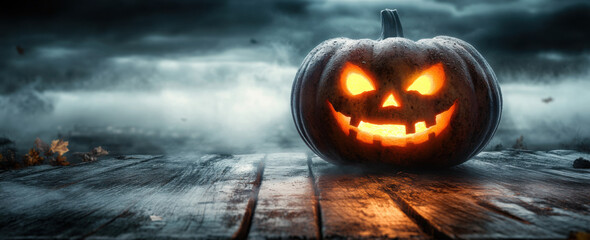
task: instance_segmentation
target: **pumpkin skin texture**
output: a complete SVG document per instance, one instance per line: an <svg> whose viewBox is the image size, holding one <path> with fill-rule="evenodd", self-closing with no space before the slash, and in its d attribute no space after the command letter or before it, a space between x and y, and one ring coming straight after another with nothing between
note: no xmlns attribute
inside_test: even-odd
<svg viewBox="0 0 590 240"><path fill-rule="evenodd" d="M294 80L291 99L291 108L294 121L300 135L308 146L319 156L327 161L338 164L383 165L406 168L436 168L452 166L464 162L481 151L493 136L501 117L502 97L494 72L486 61L469 43L452 37L440 36L430 39L423 39L415 42L403 37L396 10L382 10L383 27L382 39L376 40L365 39L355 40L344 38L330 39L320 44L310 52L303 62Z"/></svg>

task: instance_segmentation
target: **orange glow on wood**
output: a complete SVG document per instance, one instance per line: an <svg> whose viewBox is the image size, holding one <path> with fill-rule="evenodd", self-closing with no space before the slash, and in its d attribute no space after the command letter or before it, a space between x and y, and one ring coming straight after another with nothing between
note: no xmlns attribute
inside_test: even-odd
<svg viewBox="0 0 590 240"><path fill-rule="evenodd" d="M360 94L364 92L376 90L371 80L363 70L359 67L355 65L350 63L346 63L342 72L341 76L341 80L343 87L346 91L352 95L356 95Z"/></svg>
<svg viewBox="0 0 590 240"><path fill-rule="evenodd" d="M437 136L449 125L452 117L457 105L456 101L450 108L443 112L436 115L436 124L427 128L424 120L414 124L415 128L415 133L406 134L406 129L405 125L395 124L374 124L362 121L361 120L358 126L350 126L350 120L351 118L335 110L329 101L328 105L339 126L346 135L349 135L351 130L357 132L357 139L362 142L373 144L373 140L380 140L382 146L398 146L403 147L407 145L407 143L419 144L429 140L429 135L433 134Z"/></svg>
<svg viewBox="0 0 590 240"><path fill-rule="evenodd" d="M418 78L413 81L411 85L407 89L407 91L416 91L423 95L431 95L437 92L443 85L445 81L445 74L444 69L442 63L438 63L423 71Z"/></svg>

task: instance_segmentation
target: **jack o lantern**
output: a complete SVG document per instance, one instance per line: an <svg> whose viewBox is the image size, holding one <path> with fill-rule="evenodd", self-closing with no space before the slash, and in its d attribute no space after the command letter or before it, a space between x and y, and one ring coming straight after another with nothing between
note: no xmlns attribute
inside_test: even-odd
<svg viewBox="0 0 590 240"><path fill-rule="evenodd" d="M501 116L502 102L501 93L494 72L486 61L469 43L452 37L440 36L430 39L423 39L415 42L404 38L397 11L387 9L382 11L382 34L379 40L338 38L325 41L310 52L303 62L294 80L291 99L291 107L294 121L300 135L308 146L319 156L332 163L370 165L383 164L409 168L427 168L446 167L462 163L481 151L493 136Z"/></svg>

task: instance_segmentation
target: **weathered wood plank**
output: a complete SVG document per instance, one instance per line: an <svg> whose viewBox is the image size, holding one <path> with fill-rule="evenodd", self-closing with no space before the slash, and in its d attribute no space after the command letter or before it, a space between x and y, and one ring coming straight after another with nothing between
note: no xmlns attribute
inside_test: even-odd
<svg viewBox="0 0 590 240"><path fill-rule="evenodd" d="M500 152L483 154L474 159L474 171L480 171L486 173L490 183L499 185L498 189L502 190L501 194L488 197L489 201L503 211L524 219L534 225L550 231L555 234L564 237L571 231L583 231L590 232L590 180L590 169L574 169L571 164L575 159L581 156L588 159L588 154L573 152L566 153L544 152L523 152L517 153L504 151ZM475 164L479 161L491 164L493 169L483 164ZM511 155L512 160L507 161L507 155Z"/></svg>
<svg viewBox="0 0 590 240"><path fill-rule="evenodd" d="M317 238L319 233L319 230L315 216L314 209L315 208L313 199L314 195L313 184L310 179L306 153L281 153L279 154L269 154L266 159L263 180L258 197L258 201L252 227L249 236L252 239L256 239Z"/></svg>
<svg viewBox="0 0 590 240"><path fill-rule="evenodd" d="M404 206L404 211L413 217L417 222L421 222L434 231L450 238L476 239L481 238L526 238L543 239L567 238L569 231L588 231L590 227L590 215L588 211L590 204L590 191L583 191L590 188L590 183L574 175L564 164L564 159L550 160L551 156L542 156L538 153L522 153L505 152L501 153L484 153L461 165L445 171L420 173L402 172L388 176L371 176L380 181L394 200ZM554 174L551 170L561 169L562 174Z"/></svg>
<svg viewBox="0 0 590 240"><path fill-rule="evenodd" d="M158 158L148 157L137 161L125 163L126 168L119 167L109 171L99 167L103 164L85 164L84 167L76 168L64 167L41 174L31 178L24 176L16 179L0 181L0 218L2 222L0 226L0 235L6 238L29 238L33 237L44 238L65 238L82 235L90 229L100 226L101 222L92 216L99 214L109 214L118 215L132 202L132 198L120 196L128 194L134 195L130 192L120 192L118 187L124 184L140 186L146 183L146 179L138 180L133 176L147 172L141 166L150 161L154 161ZM114 160L105 160L105 163L119 164ZM92 169L93 165L97 169ZM68 181L71 177L72 181ZM118 180L119 184L115 184Z"/></svg>
<svg viewBox="0 0 590 240"><path fill-rule="evenodd" d="M240 209L249 198L248 185L256 171L249 165L233 165L239 161L229 156L220 156L201 159L197 156L189 156L182 159L172 157L162 158L109 171L88 178L80 176L70 168L63 168L63 174L82 180L63 186L62 181L38 181L39 186L7 181L0 182L0 195L3 201L0 218L7 223L0 226L0 235L6 238L29 238L33 237L48 238L74 238L91 236L122 237L132 237L135 230L141 232L144 237L151 237L149 229L152 224L148 215L162 215L170 220L182 218L192 214L197 217L183 222L192 224L202 222L212 225L217 224L218 229L202 229L203 234L215 234L222 231L224 235L231 234L239 224L240 216L246 209ZM200 202L201 206L190 210L184 209L187 213L172 217L164 213L171 211L168 207L178 196L178 205L184 204L191 195L184 196L182 191L196 184L202 186L200 190L190 193L197 196L201 195L212 197L211 201ZM237 214L225 214L224 209L218 209L223 205ZM235 179L234 184L224 184L223 178ZM185 187L162 190L169 184ZM183 224L175 225L172 220L168 228L175 229ZM187 231L194 230L197 234L199 229L187 227ZM202 174L202 178L187 177ZM223 165L215 165L221 161ZM217 219L217 222L208 220Z"/></svg>
<svg viewBox="0 0 590 240"><path fill-rule="evenodd" d="M126 160L109 159L68 167L41 167L0 173L0 238L7 238L224 238L239 237L262 238L411 238L450 238L473 239L500 238L555 239L566 238L570 231L590 231L590 171L571 167L573 160L579 157L590 159L590 154L562 150L546 152L512 151L484 152L464 164L447 170L434 172L393 171L387 173L357 168L333 166L316 157L308 161L303 154L269 154L263 162L263 155L222 156L218 155L187 155L158 158L147 156Z"/></svg>
<svg viewBox="0 0 590 240"><path fill-rule="evenodd" d="M231 157L207 156L200 159L195 159L179 157L170 157L164 167L170 169L161 173L176 172L176 177L166 185L153 189L152 193L144 196L126 211L127 215L119 218L91 234L87 239L114 238L137 238L141 239L150 238L229 238L239 231L248 205L257 175L261 171L260 165L264 155L243 155ZM162 220L153 221L150 216L160 217Z"/></svg>
<svg viewBox="0 0 590 240"><path fill-rule="evenodd" d="M50 166L39 171L25 172L21 173L17 171L17 174L0 178L0 181L7 181L39 187L59 188L76 183L85 179L100 176L101 174L114 171L155 159L163 156L137 155L132 158L128 158L127 160L122 160L111 158L93 162L87 162L82 164L70 166Z"/></svg>
<svg viewBox="0 0 590 240"><path fill-rule="evenodd" d="M513 166L524 169L535 170L541 172L560 176L567 181L590 181L590 170L586 169L577 169L572 166L575 159L580 158L590 159L590 154L569 150L556 150L547 152L539 151L535 152L531 151L507 150L508 151L494 152L484 152L478 155L475 159L487 162L494 164L507 165Z"/></svg>
<svg viewBox="0 0 590 240"><path fill-rule="evenodd" d="M151 159L160 156L146 155L131 155L124 157L127 158L123 160L115 158L106 158L99 161L89 162L84 162L69 166L52 166L47 164L29 167L22 169L11 170L0 173L0 181L7 180L13 180L24 177L31 179L36 177L34 176L45 175L49 174L54 171L59 172L55 175L62 175L60 171L61 168L69 168L70 172L74 170L79 173L84 171L93 170L109 170L107 168L111 169L129 164L135 164L136 162L140 162L147 159Z"/></svg>
<svg viewBox="0 0 590 240"><path fill-rule="evenodd" d="M312 169L320 196L322 230L324 238L383 238L416 239L429 238L410 218L403 213L395 202L382 189L381 185L369 177L359 169L335 166L326 162L315 156L312 160Z"/></svg>
<svg viewBox="0 0 590 240"><path fill-rule="evenodd" d="M0 171L0 180L7 179L14 179L20 177L29 175L34 173L38 173L48 171L56 170L56 167L51 165L43 164L44 165L33 166L27 167L23 169L1 170ZM84 165L89 163L83 163L79 165Z"/></svg>

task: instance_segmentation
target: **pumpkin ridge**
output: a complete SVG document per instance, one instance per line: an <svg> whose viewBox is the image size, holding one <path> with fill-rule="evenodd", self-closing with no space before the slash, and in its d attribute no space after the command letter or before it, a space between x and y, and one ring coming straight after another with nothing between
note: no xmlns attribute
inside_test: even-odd
<svg viewBox="0 0 590 240"><path fill-rule="evenodd" d="M489 91L491 91L490 98L490 102L491 106L497 106L497 111L493 111L490 117L489 121L489 126L488 131L484 134L486 140L481 143L471 154L470 157L474 156L482 150L485 146L491 139L495 133L497 129L498 123L500 122L502 113L502 100L501 91L498 85L497 81L496 76L491 67L484 59L479 52L476 51L474 47L470 44L464 41L457 39L460 46L477 61L485 74L487 78L485 79L488 86Z"/></svg>
<svg viewBox="0 0 590 240"><path fill-rule="evenodd" d="M392 31L382 30L382 40L337 38L324 41L311 51L301 64L292 87L291 106L293 119L300 135L311 150L326 161L342 164L381 165L385 164L397 167L420 168L446 167L462 163L483 149L495 132L501 115L501 92L493 70L481 55L469 44L459 39L443 36L415 41L391 34L398 31L392 27L402 26L397 19L381 26ZM346 64L355 64L363 79L355 81L366 85L353 88L343 84L350 75L342 73ZM441 64L437 72L426 75L424 82L409 90L408 86L428 68L437 64ZM455 106L444 128L437 133L431 132L436 127L440 127L439 115L451 106ZM389 145L384 143L400 135L408 144ZM330 110L344 115L346 125L341 126ZM394 19L398 16L387 9L385 19ZM400 132L398 125L404 125L404 134ZM435 91L431 91L433 84L438 84ZM435 80L441 78L436 76L443 76L444 80Z"/></svg>

